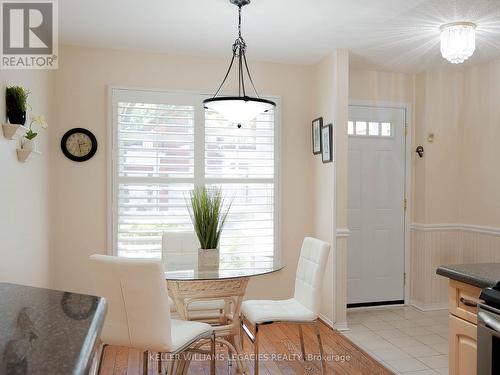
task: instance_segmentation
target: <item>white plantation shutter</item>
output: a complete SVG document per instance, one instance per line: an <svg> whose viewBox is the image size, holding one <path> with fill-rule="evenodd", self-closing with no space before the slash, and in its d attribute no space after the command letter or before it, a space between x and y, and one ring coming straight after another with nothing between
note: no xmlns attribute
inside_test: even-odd
<svg viewBox="0 0 500 375"><path fill-rule="evenodd" d="M240 129L225 120L217 113L203 110L202 104L203 96L139 90L112 89L112 113L113 119L112 152L112 243L114 252L120 256L133 257L161 257L161 236L164 231L193 230L186 204L186 198L197 183L221 188L227 204L232 203L220 243L221 255L231 259L236 268L239 260L250 259L256 263L273 263L278 243L277 182L278 131L274 112L264 113Z"/></svg>
<svg viewBox="0 0 500 375"><path fill-rule="evenodd" d="M239 179L260 178L273 180L274 176L274 112L260 115L257 119L239 129L233 124L223 119L218 113L211 111L206 111L205 130L205 177L210 178L218 178Z"/></svg>
<svg viewBox="0 0 500 375"><path fill-rule="evenodd" d="M231 258L235 261L249 258L257 262L268 262L273 259L275 246L274 213L275 209L274 200L275 155L274 148L274 112L261 114L256 120L246 124L240 129L215 112L211 111L205 111L205 178L214 185L221 188L226 199L232 204L221 239L220 249L223 256Z"/></svg>

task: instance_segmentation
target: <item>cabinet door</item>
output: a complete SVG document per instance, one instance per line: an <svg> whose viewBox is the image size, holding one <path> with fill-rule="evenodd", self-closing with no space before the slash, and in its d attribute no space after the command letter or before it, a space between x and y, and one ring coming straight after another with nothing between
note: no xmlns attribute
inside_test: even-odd
<svg viewBox="0 0 500 375"><path fill-rule="evenodd" d="M449 343L450 347L449 358L449 375L476 375L477 370L476 367L477 362L476 358L477 352L477 326L452 315L449 316Z"/></svg>

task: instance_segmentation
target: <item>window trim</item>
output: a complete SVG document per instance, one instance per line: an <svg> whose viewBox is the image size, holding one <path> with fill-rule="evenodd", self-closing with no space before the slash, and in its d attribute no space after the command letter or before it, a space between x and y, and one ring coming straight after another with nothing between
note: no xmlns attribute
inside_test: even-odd
<svg viewBox="0 0 500 375"><path fill-rule="evenodd" d="M116 240L117 236L117 227L116 222L118 215L118 209L116 195L117 181L115 152L117 139L117 117L115 103L118 93L135 95L137 92L154 93L166 95L184 95L194 97L199 96L201 101L214 95L212 94L186 90L172 90L152 88L139 88L124 86L107 85L107 150L106 154L107 166L107 241L107 249L106 254L118 256ZM275 203L274 220L275 245L273 259L276 264L282 264L283 257L282 246L282 164L282 150L281 143L282 137L281 114L281 96L262 95L262 97L270 99L276 103L275 114L274 145L274 156L275 160L274 171L274 199ZM195 136L195 168L202 168L204 174L204 153L205 149L204 142L205 135L203 126L202 134ZM195 111L195 124L204 113L203 107ZM186 182L200 183L195 174L194 179L187 178ZM253 179L238 179L243 182L249 182ZM228 183L239 181L237 179L228 179ZM198 156L201 152L202 157ZM212 178L207 180L211 182Z"/></svg>

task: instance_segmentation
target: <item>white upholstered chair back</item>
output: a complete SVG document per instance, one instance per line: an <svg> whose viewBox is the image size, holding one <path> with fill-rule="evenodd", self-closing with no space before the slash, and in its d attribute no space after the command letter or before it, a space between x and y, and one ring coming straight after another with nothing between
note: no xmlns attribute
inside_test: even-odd
<svg viewBox="0 0 500 375"><path fill-rule="evenodd" d="M314 238L309 237L305 237L302 246L297 269L295 284L295 289L294 298L311 311L319 314L321 294L321 290L323 282L323 278L330 248L330 244Z"/></svg>
<svg viewBox="0 0 500 375"><path fill-rule="evenodd" d="M97 294L106 298L108 303L108 309L101 337L102 341L106 344L131 347L161 352L169 352L172 348L171 325L170 311L168 303L168 296L162 264L158 260L132 259L101 255L91 255L90 260L94 273Z"/></svg>
<svg viewBox="0 0 500 375"><path fill-rule="evenodd" d="M176 259L176 257L181 257L186 254L193 253L197 254L197 250L200 248L199 241L194 231L186 231L182 232L164 232L162 238L162 261L164 262L168 259Z"/></svg>

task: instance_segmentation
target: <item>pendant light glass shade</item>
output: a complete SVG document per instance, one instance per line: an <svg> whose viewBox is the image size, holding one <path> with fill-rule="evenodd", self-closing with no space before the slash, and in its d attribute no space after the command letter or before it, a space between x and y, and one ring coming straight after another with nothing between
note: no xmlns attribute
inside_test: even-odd
<svg viewBox="0 0 500 375"><path fill-rule="evenodd" d="M254 119L260 114L268 111L274 108L275 104L273 101L265 99L259 97L251 76L246 58L246 44L241 34L241 8L245 5L249 4L251 0L230 0L231 3L238 6L238 14L239 18L238 27L238 37L232 47L233 55L228 69L222 82L213 97L203 101L205 109L216 111L229 121L238 124L238 128ZM238 66L238 96L218 96L219 93L227 79L235 62ZM256 97L251 97L247 95L245 87L245 81L250 82ZM248 77L247 81L245 75Z"/></svg>
<svg viewBox="0 0 500 375"><path fill-rule="evenodd" d="M269 111L275 107L275 103L269 100L259 98L241 97L236 96L234 97L219 97L205 100L204 103L206 109L213 110L221 114L226 120L239 124L246 123L256 118L260 114Z"/></svg>
<svg viewBox="0 0 500 375"><path fill-rule="evenodd" d="M470 57L472 56L475 50L475 33L476 25L469 22L456 22L441 26L441 51L443 58L454 64L458 64L462 63Z"/></svg>

